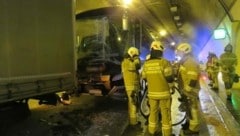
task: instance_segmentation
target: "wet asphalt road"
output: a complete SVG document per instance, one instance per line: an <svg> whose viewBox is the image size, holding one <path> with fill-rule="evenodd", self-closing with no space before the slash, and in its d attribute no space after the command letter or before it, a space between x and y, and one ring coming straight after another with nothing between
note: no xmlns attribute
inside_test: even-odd
<svg viewBox="0 0 240 136"><path fill-rule="evenodd" d="M219 97L230 112L238 123L240 124L240 88L237 88L233 86L232 90L231 88L232 95L231 100L227 100L226 93L224 88L224 84L222 80L221 74L220 73L218 77L219 81L219 88L220 89L216 90L211 89L211 91L215 92L218 97ZM236 84L235 82L234 84Z"/></svg>
<svg viewBox="0 0 240 136"><path fill-rule="evenodd" d="M111 98L103 97L98 97L87 95L83 95L79 97L72 97L72 105L64 105L59 102L56 106L50 105L38 105L38 101L34 100L29 100L29 106L31 111L31 115L27 115L28 111L21 108L8 108L0 110L0 135L3 136L68 136L120 136L123 132L127 122L127 105L126 100L116 100Z"/></svg>

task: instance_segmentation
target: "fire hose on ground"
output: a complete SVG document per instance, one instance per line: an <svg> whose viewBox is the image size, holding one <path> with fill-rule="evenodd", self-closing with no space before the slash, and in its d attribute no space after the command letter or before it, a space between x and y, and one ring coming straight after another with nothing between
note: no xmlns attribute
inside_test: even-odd
<svg viewBox="0 0 240 136"><path fill-rule="evenodd" d="M138 102L139 106L139 110L142 116L147 120L148 120L148 117L150 113L148 101L147 94L147 86L145 82L145 85L140 93L138 98L139 104ZM177 91L180 95L181 97L177 99L181 102L179 106L179 110L182 112L186 112L185 113L181 120L177 122L172 124L172 126L176 126L181 124L186 120L187 116L187 106L186 108L187 99L184 98L186 98L180 91L178 87L174 86L172 89L172 94L173 94ZM161 116L160 113L159 116Z"/></svg>

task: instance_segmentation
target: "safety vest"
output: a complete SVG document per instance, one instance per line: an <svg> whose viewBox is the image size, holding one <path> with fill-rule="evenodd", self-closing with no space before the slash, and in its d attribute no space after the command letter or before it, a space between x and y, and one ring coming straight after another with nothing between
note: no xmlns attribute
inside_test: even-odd
<svg viewBox="0 0 240 136"><path fill-rule="evenodd" d="M165 77L170 76L172 76L173 73L172 68L170 64L167 60L163 58L158 58L160 59L151 59L145 62L143 66L142 75L142 77L146 79L148 84L148 97L151 98L161 99L168 98L171 96L170 93L170 89L168 83L165 78Z"/></svg>

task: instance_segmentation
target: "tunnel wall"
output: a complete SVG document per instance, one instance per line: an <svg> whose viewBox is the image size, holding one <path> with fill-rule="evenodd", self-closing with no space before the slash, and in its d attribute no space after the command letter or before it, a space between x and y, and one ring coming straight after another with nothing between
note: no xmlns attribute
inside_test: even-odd
<svg viewBox="0 0 240 136"><path fill-rule="evenodd" d="M219 58L224 51L225 46L229 43L231 43L232 44L234 48L233 51L237 56L238 60L238 64L236 68L236 72L240 75L240 22L238 21L236 21L232 22L227 15L221 22L217 28L224 28L227 32L226 38L222 39L214 39L213 34L211 37L208 41L205 47L203 48L198 57L200 61L206 62L207 60L208 52L212 52L216 54ZM233 88L238 88L240 87L240 83L235 83L237 84L234 84Z"/></svg>
<svg viewBox="0 0 240 136"><path fill-rule="evenodd" d="M236 0L230 11L231 15L233 19L233 20L238 21L236 20L240 21L239 6L240 8L240 0Z"/></svg>
<svg viewBox="0 0 240 136"><path fill-rule="evenodd" d="M238 74L239 76L240 74L240 21L236 22L234 22L232 26L233 26L233 42L235 46L234 51L237 56L238 60L238 64L236 70L236 71ZM240 83L237 83L236 85L235 83L233 87L236 88L240 88Z"/></svg>
<svg viewBox="0 0 240 136"><path fill-rule="evenodd" d="M215 53L218 57L223 53L224 49L225 46L229 43L231 43L232 35L231 37L232 33L231 35L232 30L231 27L231 23L230 21L227 17L223 19L223 20L217 28L222 28L226 30L227 34L225 38L223 39L214 39L213 33L212 31L212 35L205 46L204 47L200 53L198 57L200 61L206 62L207 60L208 53L211 52Z"/></svg>

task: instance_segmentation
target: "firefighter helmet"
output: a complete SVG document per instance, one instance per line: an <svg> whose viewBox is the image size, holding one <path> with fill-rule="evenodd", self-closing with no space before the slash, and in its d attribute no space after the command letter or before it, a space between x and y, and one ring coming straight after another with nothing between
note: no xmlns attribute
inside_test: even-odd
<svg viewBox="0 0 240 136"><path fill-rule="evenodd" d="M151 45L150 49L153 50L158 50L163 51L164 49L163 44L159 41L153 41L151 44Z"/></svg>
<svg viewBox="0 0 240 136"><path fill-rule="evenodd" d="M185 54L187 54L191 52L192 50L191 45L187 43L182 43L178 45L176 51L180 51L184 53Z"/></svg>
<svg viewBox="0 0 240 136"><path fill-rule="evenodd" d="M232 45L229 43L224 49L225 52L232 52Z"/></svg>
<svg viewBox="0 0 240 136"><path fill-rule="evenodd" d="M139 55L139 52L137 48L135 47L130 47L128 50L128 54L131 58L132 57L136 55Z"/></svg>

